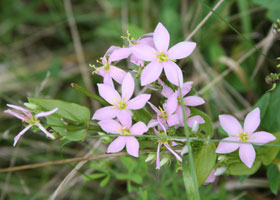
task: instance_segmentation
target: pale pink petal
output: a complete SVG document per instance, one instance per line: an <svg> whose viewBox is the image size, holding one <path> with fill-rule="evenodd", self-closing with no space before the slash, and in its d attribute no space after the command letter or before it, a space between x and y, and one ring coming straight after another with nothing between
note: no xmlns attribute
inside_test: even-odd
<svg viewBox="0 0 280 200"><path fill-rule="evenodd" d="M106 56L110 56L114 51L121 48L122 47L116 46L111 46L106 52L104 56L106 59ZM106 60L107 62L107 59ZM103 61L103 60L102 59L102 61Z"/></svg>
<svg viewBox="0 0 280 200"><path fill-rule="evenodd" d="M109 71L111 76L114 80L120 84L122 84L123 81L126 74L127 73L123 70L117 67L111 65L110 68L110 70Z"/></svg>
<svg viewBox="0 0 280 200"><path fill-rule="evenodd" d="M256 132L249 136L251 137L246 141L249 142L263 144L269 143L270 142L276 140L276 137L270 133L263 131L258 131L260 132Z"/></svg>
<svg viewBox="0 0 280 200"><path fill-rule="evenodd" d="M131 52L130 48L121 48L114 50L110 56L109 59L109 63L116 61L120 61L120 60L128 58L131 53Z"/></svg>
<svg viewBox="0 0 280 200"><path fill-rule="evenodd" d="M154 44L153 37L149 36L151 37L146 37L142 39L138 40L138 44L144 44L152 47L155 48Z"/></svg>
<svg viewBox="0 0 280 200"><path fill-rule="evenodd" d="M181 106L180 104L177 108L176 112L175 112L177 115L179 119L179 121L183 126L184 122L183 111ZM190 114L190 109L187 107L185 107L186 115L187 119Z"/></svg>
<svg viewBox="0 0 280 200"><path fill-rule="evenodd" d="M187 106L198 106L204 104L205 102L201 97L195 96L189 96L187 97L186 97L182 100L184 100L184 104Z"/></svg>
<svg viewBox="0 0 280 200"><path fill-rule="evenodd" d="M178 65L174 63L175 62L168 60L170 61L164 62L163 63L165 74L169 82L177 86L182 85L183 81L183 75L181 70Z"/></svg>
<svg viewBox="0 0 280 200"><path fill-rule="evenodd" d="M162 113L161 112L157 107L152 104L153 103L148 102L148 103L154 111L158 114Z"/></svg>
<svg viewBox="0 0 280 200"><path fill-rule="evenodd" d="M98 123L102 129L103 130L108 133L117 134L121 134L120 129L121 131L122 126L116 121L114 120L103 120L99 122Z"/></svg>
<svg viewBox="0 0 280 200"><path fill-rule="evenodd" d="M247 115L244 122L244 131L247 132L248 135L251 135L258 127L260 123L260 110L259 108L255 108L254 110L247 114Z"/></svg>
<svg viewBox="0 0 280 200"><path fill-rule="evenodd" d="M155 29L153 36L154 43L157 50L160 51L166 52L169 46L170 38L170 36L166 28L160 23L158 23L157 27Z"/></svg>
<svg viewBox="0 0 280 200"><path fill-rule="evenodd" d="M149 94L142 94L138 96L134 98L133 98L127 102L127 109L130 109L135 110L143 108L149 99L150 99L151 95Z"/></svg>
<svg viewBox="0 0 280 200"><path fill-rule="evenodd" d="M44 132L45 133L47 137L54 139L56 138L50 133L39 123L37 123L36 126L38 126L40 130Z"/></svg>
<svg viewBox="0 0 280 200"><path fill-rule="evenodd" d="M182 97L183 97L188 93L189 93L192 87L193 82L191 81L183 83L182 90L181 88L182 92Z"/></svg>
<svg viewBox="0 0 280 200"><path fill-rule="evenodd" d="M240 142L237 137L226 137L228 138L224 138L219 144L216 150L216 153L230 153L238 149L240 145L241 144L236 142ZM232 141L234 142L231 142Z"/></svg>
<svg viewBox="0 0 280 200"><path fill-rule="evenodd" d="M45 112L41 112L34 116L37 117L41 117L48 116L54 113L58 110L58 108L54 108L56 109L53 109L49 111Z"/></svg>
<svg viewBox="0 0 280 200"><path fill-rule="evenodd" d="M118 119L122 125L129 129L131 127L132 123L132 116L130 112L126 110L120 110L120 112L118 114Z"/></svg>
<svg viewBox="0 0 280 200"><path fill-rule="evenodd" d="M144 66L144 61L138 58L132 54L130 58L130 62L134 63L136 65L140 66Z"/></svg>
<svg viewBox="0 0 280 200"><path fill-rule="evenodd" d="M206 122L204 120L201 116L197 115L195 116L190 117L187 119L187 123L190 128L192 128L195 121L199 122L198 123L198 124L202 124Z"/></svg>
<svg viewBox="0 0 280 200"><path fill-rule="evenodd" d="M230 115L219 115L219 120L222 127L226 132L232 136L237 136L237 134L239 134L242 129L242 128L240 124L236 118Z"/></svg>
<svg viewBox="0 0 280 200"><path fill-rule="evenodd" d="M213 169L209 175L208 177L203 184L206 184L214 182L216 178L215 174L214 176L215 170Z"/></svg>
<svg viewBox="0 0 280 200"><path fill-rule="evenodd" d="M22 107L10 104L7 104L7 106L13 108L22 112L27 116L30 117L32 117L32 115L30 111L29 110Z"/></svg>
<svg viewBox="0 0 280 200"><path fill-rule="evenodd" d="M108 146L107 151L107 153L113 153L120 152L124 147L126 143L126 139L125 136L121 136L117 138Z"/></svg>
<svg viewBox="0 0 280 200"><path fill-rule="evenodd" d="M254 162L256 155L256 153L253 147L253 145L249 144L240 144L239 155L241 160L247 167L251 168Z"/></svg>
<svg viewBox="0 0 280 200"><path fill-rule="evenodd" d="M135 85L134 80L131 74L128 72L125 77L122 84L122 99L126 101L128 101L131 97L133 94Z"/></svg>
<svg viewBox="0 0 280 200"><path fill-rule="evenodd" d="M12 115L19 119L24 120L22 121L26 121L29 119L27 117L23 115L9 109L7 110L5 110L4 113L7 113Z"/></svg>
<svg viewBox="0 0 280 200"><path fill-rule="evenodd" d="M156 57L155 56L157 51L153 48L147 45L141 44L137 44L139 45L136 45L132 47L131 46L131 50L133 54L133 55L139 59L146 61L151 61L156 60Z"/></svg>
<svg viewBox="0 0 280 200"><path fill-rule="evenodd" d="M107 72L104 76L103 83L110 86L110 87L114 88L114 86L112 78L110 74L108 73Z"/></svg>
<svg viewBox="0 0 280 200"><path fill-rule="evenodd" d="M182 162L182 158L168 145L168 143L164 144L169 151L181 162Z"/></svg>
<svg viewBox="0 0 280 200"><path fill-rule="evenodd" d="M165 84L159 79L158 81L160 85L162 85L163 88L161 92L162 95L167 98L171 96L173 94L174 94L173 90Z"/></svg>
<svg viewBox="0 0 280 200"><path fill-rule="evenodd" d="M147 85L157 80L162 72L163 66L160 62L156 61L154 61L146 65L141 74L140 81L141 79L141 84L142 86Z"/></svg>
<svg viewBox="0 0 280 200"><path fill-rule="evenodd" d="M158 121L154 119L151 119L148 124L148 128L153 128L157 126L158 125L159 125Z"/></svg>
<svg viewBox="0 0 280 200"><path fill-rule="evenodd" d="M156 169L160 169L160 148L162 144L162 143L159 142L157 148L156 162Z"/></svg>
<svg viewBox="0 0 280 200"><path fill-rule="evenodd" d="M146 132L148 131L148 127L142 122L138 122L132 126L130 130L132 135L142 135Z"/></svg>
<svg viewBox="0 0 280 200"><path fill-rule="evenodd" d="M120 99L120 96L116 90L110 86L105 84L97 84L98 86L99 93L101 97L105 99L108 103L113 104L118 100Z"/></svg>
<svg viewBox="0 0 280 200"><path fill-rule="evenodd" d="M128 154L132 156L137 157L139 156L139 143L135 137L133 137L129 136L125 138L126 142L126 149Z"/></svg>
<svg viewBox="0 0 280 200"><path fill-rule="evenodd" d="M177 44L171 47L168 51L168 57L171 59L181 59L186 57L190 55L194 50L196 46L196 43L192 42L188 42L184 41L184 42L177 43Z"/></svg>
<svg viewBox="0 0 280 200"><path fill-rule="evenodd" d="M15 135L13 146L15 146L22 135L28 131L28 130L33 126L30 125L26 126L16 137Z"/></svg>
<svg viewBox="0 0 280 200"><path fill-rule="evenodd" d="M176 111L178 104L177 93L175 93L167 99L166 104L166 108L167 114L172 114Z"/></svg>
<svg viewBox="0 0 280 200"><path fill-rule="evenodd" d="M168 126L173 126L179 124L179 119L177 115L175 114L173 115L169 115L167 120Z"/></svg>
<svg viewBox="0 0 280 200"><path fill-rule="evenodd" d="M107 106L102 108L101 108L97 110L96 111L93 116L92 119L93 120L102 120L111 119L115 117L116 117L119 112L120 111L112 106Z"/></svg>

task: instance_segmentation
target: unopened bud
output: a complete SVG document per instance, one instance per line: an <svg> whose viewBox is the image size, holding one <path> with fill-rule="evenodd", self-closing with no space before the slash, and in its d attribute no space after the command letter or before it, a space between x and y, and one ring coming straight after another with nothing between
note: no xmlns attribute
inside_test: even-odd
<svg viewBox="0 0 280 200"><path fill-rule="evenodd" d="M225 173L227 169L226 167L220 167L216 169L214 174L215 176L219 176Z"/></svg>
<svg viewBox="0 0 280 200"><path fill-rule="evenodd" d="M149 162L155 159L156 155L155 157L155 154L150 153L147 157L145 161L145 162Z"/></svg>
<svg viewBox="0 0 280 200"><path fill-rule="evenodd" d="M168 163L169 159L165 157L162 159L161 159L160 163L160 167L161 167L167 163Z"/></svg>
<svg viewBox="0 0 280 200"><path fill-rule="evenodd" d="M199 124L198 121L194 121L193 125L192 126L192 132L196 133L197 132L199 128Z"/></svg>
<svg viewBox="0 0 280 200"><path fill-rule="evenodd" d="M218 161L221 161L222 162L226 160L226 156L222 155L220 156L218 156Z"/></svg>
<svg viewBox="0 0 280 200"><path fill-rule="evenodd" d="M182 150L181 152L181 156L183 156L183 155L188 153L188 145L185 145Z"/></svg>

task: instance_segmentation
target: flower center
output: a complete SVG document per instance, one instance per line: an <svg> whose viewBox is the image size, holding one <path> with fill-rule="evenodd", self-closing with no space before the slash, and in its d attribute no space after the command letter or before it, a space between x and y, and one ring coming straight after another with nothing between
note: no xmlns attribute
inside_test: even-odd
<svg viewBox="0 0 280 200"><path fill-rule="evenodd" d="M105 62L104 66L103 64L103 69L107 72L108 72L110 68L110 64L107 62Z"/></svg>
<svg viewBox="0 0 280 200"><path fill-rule="evenodd" d="M181 105L181 99L182 98L178 97L177 98L178 105Z"/></svg>
<svg viewBox="0 0 280 200"><path fill-rule="evenodd" d="M166 111L164 111L160 106L159 108L161 113L158 114L160 118L161 117L163 120L167 120L168 118L168 113L167 115Z"/></svg>
<svg viewBox="0 0 280 200"><path fill-rule="evenodd" d="M36 117L30 117L32 118L28 118L28 123L32 126L36 125L39 121L38 120Z"/></svg>
<svg viewBox="0 0 280 200"><path fill-rule="evenodd" d="M115 99L115 102L111 103L111 104L115 106L112 108L117 108L121 110L125 110L127 106L126 101L125 103L125 99L118 99L120 100Z"/></svg>
<svg viewBox="0 0 280 200"><path fill-rule="evenodd" d="M123 134L121 135L130 135L130 130L125 127L127 126L122 127L124 128L119 127L119 131L117 131Z"/></svg>
<svg viewBox="0 0 280 200"><path fill-rule="evenodd" d="M167 54L164 54L162 50L160 53L160 54L157 55L158 61L161 62L167 62L168 58Z"/></svg>
<svg viewBox="0 0 280 200"><path fill-rule="evenodd" d="M243 132L242 130L239 131L241 132L236 134L240 137L237 139L244 142L248 142L246 141L250 138L247 134L247 132Z"/></svg>

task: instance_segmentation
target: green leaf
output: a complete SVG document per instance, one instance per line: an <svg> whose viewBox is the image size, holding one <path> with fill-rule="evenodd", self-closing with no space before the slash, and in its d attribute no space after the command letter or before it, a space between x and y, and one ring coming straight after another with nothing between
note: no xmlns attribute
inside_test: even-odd
<svg viewBox="0 0 280 200"><path fill-rule="evenodd" d="M189 156L184 156L187 158L183 161L182 165L183 169L182 168L184 184L187 196L187 199L191 200L193 199L197 199L197 195L195 191L197 190L196 188L197 186L193 181L191 169L189 158Z"/></svg>
<svg viewBox="0 0 280 200"><path fill-rule="evenodd" d="M108 174L100 173L93 173L95 174L91 174L83 177L83 180L87 181L92 180L98 179L103 177L107 175Z"/></svg>
<svg viewBox="0 0 280 200"><path fill-rule="evenodd" d="M202 137L208 137L212 138L213 136L213 132L214 132L213 128L212 121L209 116L205 113L201 111L196 108L193 108L192 106L191 111L191 116L198 115L202 117L205 121L205 123L199 125L199 129L198 133L202 133L199 135Z"/></svg>
<svg viewBox="0 0 280 200"><path fill-rule="evenodd" d="M250 168L249 168L243 163L239 160L239 161L233 163L228 166L227 169L226 173L230 175L249 175L253 174L259 169L261 165L261 161L259 160L255 160L253 166Z"/></svg>
<svg viewBox="0 0 280 200"><path fill-rule="evenodd" d="M214 143L212 142L207 143L209 144L204 144L201 149L199 149L196 153L195 151L194 158L195 168L198 182L198 186L201 186L207 178L211 172L215 164L216 160L216 147Z"/></svg>
<svg viewBox="0 0 280 200"><path fill-rule="evenodd" d="M111 177L112 176L108 175L100 182L100 186L103 187L107 185Z"/></svg>
<svg viewBox="0 0 280 200"><path fill-rule="evenodd" d="M66 102L61 100L53 99L52 99L32 98L28 98L29 102L35 104L39 106L44 110L50 110L58 107L58 111L54 114L52 115L58 115L63 118L74 122L83 123L87 123L90 119L90 112L88 108L74 103Z"/></svg>
<svg viewBox="0 0 280 200"><path fill-rule="evenodd" d="M269 181L269 186L273 194L277 195L280 184L280 172L277 167L276 165L272 164L267 167L267 177Z"/></svg>
<svg viewBox="0 0 280 200"><path fill-rule="evenodd" d="M143 179L141 175L137 174L131 174L130 179L130 180L134 182L134 183L141 184L143 183Z"/></svg>
<svg viewBox="0 0 280 200"><path fill-rule="evenodd" d="M142 108L144 109L134 110L133 111L133 119L136 121L141 121L145 123L145 124L149 124L148 123L152 118L152 116L146 109Z"/></svg>
<svg viewBox="0 0 280 200"><path fill-rule="evenodd" d="M268 108L270 101L271 94L269 93L267 93L263 95L254 106L254 108L259 107L261 111L261 121L266 119L264 119L264 118Z"/></svg>
<svg viewBox="0 0 280 200"><path fill-rule="evenodd" d="M279 0L253 0L253 2L264 8L268 9L268 13L267 14L269 19L273 21L275 21L278 17L279 19L280 7Z"/></svg>
<svg viewBox="0 0 280 200"><path fill-rule="evenodd" d="M133 158L126 156L121 156L120 158L122 162L129 172L129 173L133 171L137 166L137 162L134 160L133 159Z"/></svg>
<svg viewBox="0 0 280 200"><path fill-rule="evenodd" d="M264 165L269 165L277 156L280 149L280 146L265 146L265 145L261 147L258 152L260 154L260 158ZM273 134L276 138L277 139L273 141L268 144L280 144L280 132L276 132L278 133Z"/></svg>

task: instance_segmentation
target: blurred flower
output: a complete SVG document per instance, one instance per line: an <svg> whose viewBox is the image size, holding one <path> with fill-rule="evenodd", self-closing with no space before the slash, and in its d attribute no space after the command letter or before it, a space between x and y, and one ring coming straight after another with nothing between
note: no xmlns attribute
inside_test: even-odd
<svg viewBox="0 0 280 200"><path fill-rule="evenodd" d="M133 54L138 58L145 61L151 61L143 70L141 76L141 85L147 85L153 82L158 79L163 69L168 80L173 84L178 86L183 84L183 77L182 72L178 65L173 61L176 59L181 59L186 57L190 55L196 47L196 43L192 42L181 42L175 45L168 50L170 40L170 36L166 28L159 22L153 34L153 40L155 48L144 44L140 44L133 47L132 50Z"/></svg>
<svg viewBox="0 0 280 200"><path fill-rule="evenodd" d="M12 108L21 112L22 112L22 114L9 109L4 111L4 112L12 115L20 119L24 122L28 123L30 125L27 125L14 139L14 143L13 145L14 147L22 135L26 133L31 127L35 125L36 126L45 133L47 137L49 137L53 139L55 139L56 138L43 127L38 119L38 118L50 115L54 113L58 110L58 108L45 112L41 112L37 114L34 117L32 114L29 110L15 105L7 104L8 107Z"/></svg>
<svg viewBox="0 0 280 200"><path fill-rule="evenodd" d="M139 153L139 143L135 137L128 135L141 135L145 133L148 129L146 125L142 122L138 122L132 126L132 121L131 117L127 117L129 118L122 118L120 119L120 123L114 120L103 120L98 123L102 129L106 132L114 134L118 134L123 135L116 138L108 147L107 152L110 153L114 153L119 152L126 146L127 153L135 157L138 157Z"/></svg>
<svg viewBox="0 0 280 200"><path fill-rule="evenodd" d="M203 184L205 185L211 183L215 181L216 177L214 174L215 174L215 170L213 169L208 177Z"/></svg>
<svg viewBox="0 0 280 200"><path fill-rule="evenodd" d="M98 84L98 88L100 96L104 98L107 102L111 104L113 106L107 106L103 108L97 110L94 114L92 118L94 120L100 120L111 119L117 116L120 121L121 119L119 118L127 118L132 116L132 112L129 110L135 110L143 108L148 100L149 100L151 95L149 94L142 94L132 99L129 99L132 97L134 90L135 86L133 78L131 74L127 73L123 81L122 86L122 96L120 96L118 92L112 87L110 85L102 84Z"/></svg>
<svg viewBox="0 0 280 200"><path fill-rule="evenodd" d="M220 115L219 117L220 123L222 127L231 137L224 138L219 144L216 150L217 153L231 153L239 148L239 155L241 160L247 167L251 168L255 159L256 155L253 145L248 143L258 143L258 145L262 145L266 143L270 142L276 139L273 135L267 132L263 131L255 132L258 127L260 123L260 109L256 108L247 115L245 119L244 126L244 130L236 118L230 115Z"/></svg>

